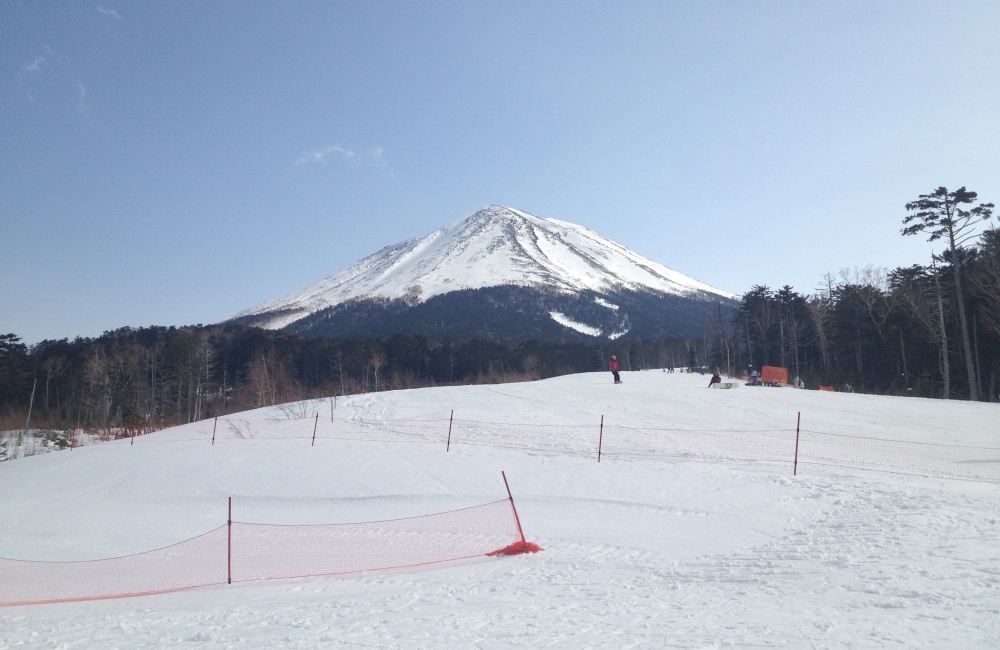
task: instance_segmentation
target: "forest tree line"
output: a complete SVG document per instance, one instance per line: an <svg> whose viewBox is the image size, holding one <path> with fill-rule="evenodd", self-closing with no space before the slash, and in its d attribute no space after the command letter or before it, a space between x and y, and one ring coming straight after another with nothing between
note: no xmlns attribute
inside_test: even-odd
<svg viewBox="0 0 1000 650"><path fill-rule="evenodd" d="M901 234L926 236L929 242L940 242L940 252L932 255L928 263L887 270L874 267L826 275L822 286L814 295L801 295L788 286L777 290L757 285L744 295L732 321L717 320L709 354L713 363L726 369L750 364L787 366L792 374L815 384L828 384L866 392L996 401L1000 387L1000 229L980 227L992 220L993 203L977 203L977 195L963 187L953 192L941 187L907 204Z"/></svg>
<svg viewBox="0 0 1000 650"><path fill-rule="evenodd" d="M214 326L122 328L92 339L45 341L28 348L13 334L0 335L0 430L25 428L30 414L31 426L47 428L103 428L178 424L269 405L322 397L428 386L523 381L606 368L611 354L615 352L629 369L666 365L687 358L689 342L678 339L655 342L625 342L614 345L545 342L501 343L483 340L441 341L422 336L401 334L374 339L331 339L309 338L229 323Z"/></svg>
<svg viewBox="0 0 1000 650"><path fill-rule="evenodd" d="M617 355L624 371L686 366L721 371L735 377L751 367L782 366L813 390L823 384L862 392L997 401L1000 390L1000 230L969 230L991 217L992 204L975 205L975 193L941 189L910 204L903 234L924 234L947 245L926 264L888 270L872 267L828 274L815 294L802 294L789 287L754 286L734 308L720 303L710 311L701 336L566 343L444 339L405 334L364 338L311 338L228 323L213 326L124 328L93 338L49 340L28 347L14 334L0 334L0 431L27 428L104 428L172 425L269 405L320 397L426 386L532 380L571 373L606 370L610 354Z"/></svg>

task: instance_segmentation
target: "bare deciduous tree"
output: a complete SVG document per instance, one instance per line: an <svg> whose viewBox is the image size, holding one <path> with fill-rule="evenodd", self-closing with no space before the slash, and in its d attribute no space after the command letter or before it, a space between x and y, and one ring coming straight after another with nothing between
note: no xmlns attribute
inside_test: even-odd
<svg viewBox="0 0 1000 650"><path fill-rule="evenodd" d="M945 326L943 298L936 266L932 270L933 285L928 280L926 269L919 267L912 267L908 269L896 271L892 278L893 294L910 316L924 328L932 344L939 350L938 364L943 384L942 397L947 400L950 396L950 369L947 330Z"/></svg>
<svg viewBox="0 0 1000 650"><path fill-rule="evenodd" d="M382 368L387 364L388 360L384 352L378 348L374 348L371 353L370 362L374 372L375 393L379 391L379 374Z"/></svg>

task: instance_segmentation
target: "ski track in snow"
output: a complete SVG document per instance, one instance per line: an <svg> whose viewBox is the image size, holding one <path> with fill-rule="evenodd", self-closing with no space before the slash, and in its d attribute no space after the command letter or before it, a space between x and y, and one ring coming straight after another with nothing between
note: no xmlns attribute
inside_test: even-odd
<svg viewBox="0 0 1000 650"><path fill-rule="evenodd" d="M217 506L239 485L238 508L249 514L293 520L353 521L440 511L502 497L499 469L507 470L527 537L546 549L537 555L478 559L416 569L212 587L150 597L0 609L0 648L352 648L881 648L996 648L1000 640L1000 485L812 467L793 477L787 464L696 461L672 458L610 459L460 445L448 453L427 445L345 442L305 450L308 441L243 440L209 448L201 441L83 449L0 463L0 557L42 545L49 555L81 545L102 556L129 534L149 543L169 532L180 538L221 518ZM998 433L996 406L772 389L704 390L702 376L624 373L626 385L612 388L603 372L524 384L416 390L349 397L338 405L337 418L447 418L452 407L469 420L582 424L609 412L620 425L703 426L706 409L718 429L748 429L785 421L796 407L818 428L868 428L901 438L981 444ZM925 422L924 409L959 423L952 431Z"/></svg>

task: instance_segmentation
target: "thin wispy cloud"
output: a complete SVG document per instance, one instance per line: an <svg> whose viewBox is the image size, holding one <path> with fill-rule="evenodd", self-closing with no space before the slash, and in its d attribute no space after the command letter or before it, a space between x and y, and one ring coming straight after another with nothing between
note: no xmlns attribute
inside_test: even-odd
<svg viewBox="0 0 1000 650"><path fill-rule="evenodd" d="M87 88L81 83L77 82L73 84L77 91L76 112L80 114L88 113L89 106L87 103Z"/></svg>
<svg viewBox="0 0 1000 650"><path fill-rule="evenodd" d="M303 153L296 162L297 166L312 164L323 164L327 162L331 159L340 159L349 162L353 162L356 158L355 152L351 149L345 148L339 145L331 145L324 148L310 152Z"/></svg>
<svg viewBox="0 0 1000 650"><path fill-rule="evenodd" d="M43 54L38 55L32 60L21 67L22 74L18 75L17 81L19 85L23 84L22 89L23 95L26 100L31 103L35 103L37 99L37 95L36 90L33 86L41 81L47 73L45 71L49 66L49 59L53 52L52 48L47 45L43 47Z"/></svg>
<svg viewBox="0 0 1000 650"><path fill-rule="evenodd" d="M111 8L107 8L101 5L96 5L96 11L101 15L113 18L119 21L123 20L116 10Z"/></svg>
<svg viewBox="0 0 1000 650"><path fill-rule="evenodd" d="M381 170L389 175L393 176L382 147L375 147L369 150L360 152L356 151L352 148L346 148L336 143L317 150L303 153L296 161L296 167L317 164L321 165L327 164L331 161L340 161L350 166L362 166L375 168Z"/></svg>
<svg viewBox="0 0 1000 650"><path fill-rule="evenodd" d="M391 175L392 173L384 156L384 151L382 147L375 147L370 153L368 159L377 167L387 172Z"/></svg>
<svg viewBox="0 0 1000 650"><path fill-rule="evenodd" d="M47 61L47 57L43 56L38 56L31 62L23 66L23 71L29 74L37 74L41 72L44 65Z"/></svg>
<svg viewBox="0 0 1000 650"><path fill-rule="evenodd" d="M28 75L37 75L43 72L44 69L48 67L50 58L53 54L53 48L46 44L42 49L42 53L38 55L32 60L22 66L22 72Z"/></svg>

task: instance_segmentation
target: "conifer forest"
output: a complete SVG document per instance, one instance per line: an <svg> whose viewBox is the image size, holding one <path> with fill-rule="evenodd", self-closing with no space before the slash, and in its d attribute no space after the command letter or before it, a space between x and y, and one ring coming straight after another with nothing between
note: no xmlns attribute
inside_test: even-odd
<svg viewBox="0 0 1000 650"><path fill-rule="evenodd" d="M975 192L938 190L908 204L902 236L915 235L941 241L940 252L925 262L891 270L871 266L827 274L815 289L805 294L791 287L753 286L736 305L720 303L708 311L701 336L664 336L653 340L576 338L559 341L496 341L464 337L435 338L412 333L364 338L313 338L229 323L208 326L124 328L93 338L47 340L28 346L14 333L0 334L0 430L169 426L262 406L321 397L437 385L524 381L571 373L607 370L610 354L616 354L624 372L643 371L702 366L733 377L764 365L783 366L809 390L825 386L839 390L949 399L997 401L1000 390L1000 230L989 227L993 204L975 204Z"/></svg>

